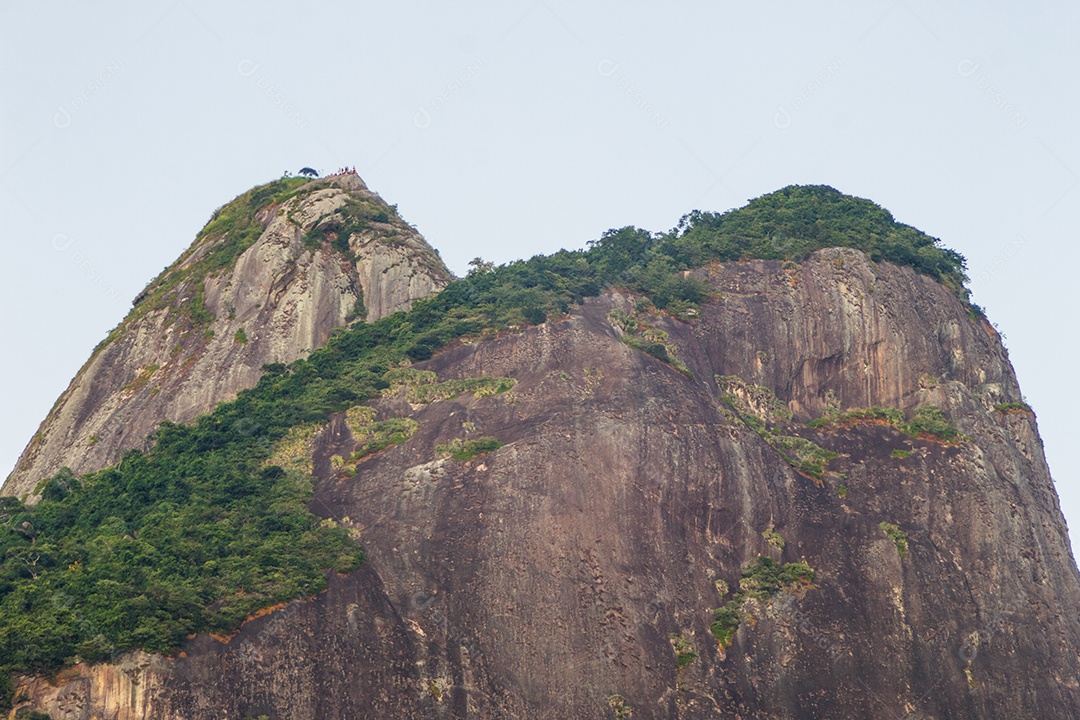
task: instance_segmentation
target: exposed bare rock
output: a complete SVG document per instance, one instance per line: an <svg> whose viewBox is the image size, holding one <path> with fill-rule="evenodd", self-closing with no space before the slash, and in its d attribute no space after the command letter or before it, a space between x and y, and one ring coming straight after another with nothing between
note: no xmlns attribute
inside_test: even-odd
<svg viewBox="0 0 1080 720"><path fill-rule="evenodd" d="M345 175L309 182L282 203L261 208L255 218L263 226L262 234L227 267L192 276L193 268L234 237L211 233L201 237L137 299L134 309L77 374L28 445L3 487L3 493L21 497L65 465L82 474L116 462L125 450L144 446L148 434L163 420L187 422L256 383L266 363L290 363L324 344L332 331L354 320L365 307L368 321L408 308L414 300L432 295L447 284L452 276L424 239L355 175ZM327 221L341 217L352 220L348 257L336 235L344 229ZM354 218L353 206L377 219Z"/></svg>
<svg viewBox="0 0 1080 720"><path fill-rule="evenodd" d="M156 694L161 688L161 682L169 673L168 661L163 657L137 652L128 654L116 664L80 665L66 670L57 677L49 680L36 679L21 690L31 696L43 707L48 708L51 718L71 720L89 720L95 717L113 720L142 720L153 716L158 702Z"/></svg>
<svg viewBox="0 0 1080 720"><path fill-rule="evenodd" d="M314 444L315 511L358 531L369 553L363 571L331 580L329 591L249 622L227 643L199 635L175 659L153 661L154 674L126 703L113 704L118 668L144 661L137 654L118 666L79 668L56 689L27 686L33 704L62 719L257 717L297 720L363 717L593 719L619 717L650 718L1080 718L1080 582L1032 413L995 411L996 404L1021 398L1000 338L944 288L906 268L870 263L859 251L827 250L796 267L761 261L730 263L701 270L720 295L691 322L650 316L693 377L620 342L609 313L633 310L632 299L615 293L585 302L567 317L481 342L459 343L419 366L445 379L508 375L518 381L509 393L410 404L401 393L376 402L380 418L411 416L420 427L408 441L361 460L354 478L339 467L356 445L344 417L335 417ZM839 454L819 480L801 473L726 407L718 375L772 389L795 416L785 429ZM812 587L749 600L731 647L722 647L709 631L712 615L739 585L741 569L761 555L783 562L804 561L817 572ZM940 406L968 438L953 444L911 436L884 422L851 422L815 432L803 424L838 404L840 408ZM437 445L489 435L506 444L467 461L439 457ZM906 554L881 528L891 522L907 535ZM680 668L678 648L695 653Z"/></svg>

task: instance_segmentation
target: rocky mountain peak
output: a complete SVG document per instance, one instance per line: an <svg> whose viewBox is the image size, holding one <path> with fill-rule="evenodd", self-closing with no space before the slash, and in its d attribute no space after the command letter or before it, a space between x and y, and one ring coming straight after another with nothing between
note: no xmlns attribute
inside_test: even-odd
<svg viewBox="0 0 1080 720"><path fill-rule="evenodd" d="M287 180L255 189L217 212L190 252L147 288L120 331L99 350L45 425L51 457L74 457L120 436L72 445L63 436L140 420L131 407L162 415L240 386L234 364L253 368L249 388L188 424L161 424L148 449L82 478L62 470L42 484L39 503L0 502L0 706L75 720L184 720L213 717L337 720L351 717L711 720L715 718L1080 718L1080 580L1031 408L1026 405L1000 337L966 295L963 257L872 203L822 186L792 186L725 213L692 212L670 233L613 228L588 247L475 270L408 312L390 314L402 286L440 287L440 264L398 215L349 175L312 182ZM305 356L304 348L361 296L370 322L354 322ZM299 359L275 361L282 346Z"/></svg>
<svg viewBox="0 0 1080 720"><path fill-rule="evenodd" d="M257 382L265 364L288 364L322 346L333 330L357 321L371 321L410 307L414 300L435 294L453 278L427 241L354 173L316 179L284 178L253 188L217 210L189 248L137 296L128 315L97 348L49 413L4 485L3 494L32 497L36 485L65 465L80 474L114 463L125 450L143 446L148 434L162 421L186 422Z"/></svg>

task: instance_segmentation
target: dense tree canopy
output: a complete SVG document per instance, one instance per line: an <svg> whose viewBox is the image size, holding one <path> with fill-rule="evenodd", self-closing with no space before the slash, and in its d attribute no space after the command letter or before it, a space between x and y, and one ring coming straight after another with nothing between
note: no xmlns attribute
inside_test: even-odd
<svg viewBox="0 0 1080 720"><path fill-rule="evenodd" d="M694 211L683 217L674 231L654 236L629 228L605 235L593 248L598 251L597 265L606 271L640 273L647 268L661 269L665 266L680 269L698 266L714 261L728 261L750 258L800 261L816 250L829 247L850 247L864 251L874 262L885 261L914 268L918 272L931 276L948 287L962 299L967 300L965 260L960 254L941 246L939 241L912 227L895 221L888 211L868 200L847 196L828 186L790 186L751 201L744 207L724 213Z"/></svg>

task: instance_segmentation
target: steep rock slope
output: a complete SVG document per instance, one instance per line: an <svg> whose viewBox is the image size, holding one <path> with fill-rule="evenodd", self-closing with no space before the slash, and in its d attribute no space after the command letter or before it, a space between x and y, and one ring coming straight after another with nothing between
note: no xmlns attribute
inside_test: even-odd
<svg viewBox="0 0 1080 720"><path fill-rule="evenodd" d="M280 181L251 191L217 212L194 244L138 297L129 316L102 343L56 403L3 485L3 493L20 497L33 491L38 482L65 466L81 474L116 462L125 450L143 446L146 436L163 420L187 422L256 383L266 363L290 363L325 343L331 331L357 318L371 321L409 307L413 300L433 295L450 281L450 273L422 237L356 175L338 175L297 185L298 181Z"/></svg>
<svg viewBox="0 0 1080 720"><path fill-rule="evenodd" d="M227 642L199 635L172 659L133 654L114 665L77 666L53 682L29 681L24 691L54 718L351 717L472 718L781 718L1080 718L1080 582L1032 414L1001 404L1021 400L1014 375L998 336L943 287L907 268L872 263L856 250L821 250L799 266L768 261L729 262L697 271L718 293L690 322L635 310L634 298L614 292L586 302L566 317L483 341L463 342L416 366L446 380L494 376L517 381L509 392L427 396L403 388L374 403L380 419L409 417L419 425L409 440L357 461L354 476L347 461L360 443L355 420L337 415L312 444L316 512L360 532L370 562L349 577L332 577L328 592L252 620ZM728 647L710 632L714 611L755 582L740 575L761 557L813 567L815 580L747 597ZM938 405L966 437L949 444L928 434L916 438L884 420L849 419L810 429L804 423L825 414L878 405L913 411ZM820 472L785 461L768 426L837 453ZM668 363L627 345L626 316L654 329ZM505 444L491 452L456 460L439 447L488 435Z"/></svg>

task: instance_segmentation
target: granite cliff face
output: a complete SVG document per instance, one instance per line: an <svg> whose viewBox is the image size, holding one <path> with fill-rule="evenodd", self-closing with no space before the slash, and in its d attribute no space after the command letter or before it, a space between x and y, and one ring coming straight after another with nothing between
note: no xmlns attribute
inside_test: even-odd
<svg viewBox="0 0 1080 720"><path fill-rule="evenodd" d="M452 346L412 369L434 372L439 380L502 376L516 381L508 393L424 397L402 387L372 404L379 419L411 417L418 425L410 440L357 461L355 476L341 466L358 444L351 418L336 414L311 444L316 513L359 532L369 562L349 576L332 576L327 592L251 620L228 641L199 635L173 659L134 653L111 665L77 666L51 681L29 678L22 687L31 704L55 718L128 720L198 718L637 718L1080 718L1080 581L1032 413L1004 404L1022 399L999 336L941 285L904 267L871 262L858 250L821 250L799 265L762 260L724 263L694 271L717 295L689 320L641 311L626 293L609 292L543 324ZM747 595L729 646L710 633L715 611L755 581L740 574L763 557L813 568L814 581ZM852 416L811 429L808 420L872 406L899 408L909 417L926 405L938 406L964 436L953 441L905 432L884 419ZM626 344L627 318L666 334L665 362ZM456 461L439 447L485 435L505 443L495 451ZM797 461L808 448L794 437L835 453L821 473Z"/></svg>
<svg viewBox="0 0 1080 720"><path fill-rule="evenodd" d="M4 485L2 493L19 497L32 493L38 483L66 465L79 475L115 463L124 451L143 446L147 435L163 420L187 422L256 383L267 363L290 363L324 344L332 331L356 319L373 320L408 308L415 299L433 295L450 281L451 274L421 236L355 175L339 175L281 189L282 201L264 191L264 205L250 192L220 210L194 244L140 295L128 317L93 354L49 413ZM248 203L253 214L246 227L237 222L216 230L215 220L239 213L241 203ZM246 230L253 241L229 259L230 246Z"/></svg>

